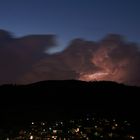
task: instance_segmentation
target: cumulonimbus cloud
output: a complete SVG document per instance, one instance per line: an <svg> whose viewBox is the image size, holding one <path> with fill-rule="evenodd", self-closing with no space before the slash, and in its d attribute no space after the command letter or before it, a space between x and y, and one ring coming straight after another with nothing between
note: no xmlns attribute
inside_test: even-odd
<svg viewBox="0 0 140 140"><path fill-rule="evenodd" d="M30 35L19 38L14 37L14 36L7 31L3 30L0 30L0 82L1 84L8 83L14 83L18 81L22 75L26 73L31 66L45 56L44 55L43 51L47 48L49 48L54 45L55 45L55 36L53 35Z"/></svg>
<svg viewBox="0 0 140 140"><path fill-rule="evenodd" d="M4 31L0 31L0 68L0 77L1 75L0 83L9 82L24 83L28 83L35 82L43 80L58 80L75 79L88 81L99 80L109 80L128 84L133 85L140 85L140 77L139 73L140 69L140 53L138 44L132 43L126 40L125 40L123 36L114 34L110 34L105 37L99 41L89 41L82 39L75 39L70 42L65 50L61 52L53 54L44 54L44 49L49 48L55 44L55 35L31 35L20 38L15 38L10 35L9 32Z"/></svg>

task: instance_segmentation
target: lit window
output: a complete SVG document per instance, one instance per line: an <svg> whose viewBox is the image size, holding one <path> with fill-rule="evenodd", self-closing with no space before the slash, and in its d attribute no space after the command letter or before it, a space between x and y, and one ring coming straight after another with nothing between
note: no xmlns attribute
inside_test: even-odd
<svg viewBox="0 0 140 140"><path fill-rule="evenodd" d="M57 130L53 130L53 133L57 133Z"/></svg>
<svg viewBox="0 0 140 140"><path fill-rule="evenodd" d="M118 125L119 124L115 124L116 128Z"/></svg>
<svg viewBox="0 0 140 140"><path fill-rule="evenodd" d="M93 126L96 128L97 128L97 125Z"/></svg>
<svg viewBox="0 0 140 140"><path fill-rule="evenodd" d="M33 136L31 134L30 139L31 140L33 140Z"/></svg>
<svg viewBox="0 0 140 140"><path fill-rule="evenodd" d="M97 132L94 133L95 136L99 136L100 134Z"/></svg>
<svg viewBox="0 0 140 140"><path fill-rule="evenodd" d="M52 136L52 139L57 139L57 136Z"/></svg>
<svg viewBox="0 0 140 140"><path fill-rule="evenodd" d="M79 132L79 128L78 127L75 131L75 132Z"/></svg>
<svg viewBox="0 0 140 140"><path fill-rule="evenodd" d="M135 137L133 136L128 136L132 139L135 139Z"/></svg>

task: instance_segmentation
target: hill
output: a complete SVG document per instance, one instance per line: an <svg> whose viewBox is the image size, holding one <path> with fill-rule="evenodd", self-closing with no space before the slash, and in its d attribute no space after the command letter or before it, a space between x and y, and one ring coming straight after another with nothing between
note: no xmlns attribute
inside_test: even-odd
<svg viewBox="0 0 140 140"><path fill-rule="evenodd" d="M99 113L105 115L115 114L130 118L136 119L138 117L139 111L138 109L140 104L139 99L140 87L130 86L113 82L107 82L103 81L99 82L89 82L70 80L64 81L44 81L27 85L4 85L0 86L0 112L1 116L0 122L2 126L6 122L22 122L34 120L49 119L47 120L53 119L66 118L79 115L86 113Z"/></svg>

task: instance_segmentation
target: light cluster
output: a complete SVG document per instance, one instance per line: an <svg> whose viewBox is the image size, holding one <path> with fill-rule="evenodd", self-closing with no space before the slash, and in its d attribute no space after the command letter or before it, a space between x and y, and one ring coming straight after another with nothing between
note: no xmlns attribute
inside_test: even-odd
<svg viewBox="0 0 140 140"><path fill-rule="evenodd" d="M75 119L68 120L48 122L42 121L44 122L31 122L28 128L23 129L19 129L19 130L16 135L11 136L7 137L7 140L27 140L25 139L32 140L73 140L77 139L84 140L95 140L93 139L100 140L116 139L127 140L131 140L136 139L136 135L132 124L127 120L120 120L113 118L107 118L101 117L103 118L91 116L85 116L87 117L83 117Z"/></svg>

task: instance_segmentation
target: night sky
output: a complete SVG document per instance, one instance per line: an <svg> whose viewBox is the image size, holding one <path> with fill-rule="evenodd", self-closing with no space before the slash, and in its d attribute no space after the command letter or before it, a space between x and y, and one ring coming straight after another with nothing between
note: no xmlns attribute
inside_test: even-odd
<svg viewBox="0 0 140 140"><path fill-rule="evenodd" d="M97 80L110 80L135 85L140 85L140 76L138 76L140 61L139 42L140 44L140 1L138 0L59 0L0 0L0 58L0 64L1 68L0 73L1 78L0 83L7 83L11 82L22 83L27 83L34 82L39 80L64 79ZM55 52L62 50L63 48L67 48L63 52L52 54ZM53 48L54 44L58 47Z"/></svg>
<svg viewBox="0 0 140 140"><path fill-rule="evenodd" d="M19 36L30 34L45 34L52 33L57 35L60 39L60 45L63 45L70 40L74 38L79 37L91 40L98 40L105 36L106 34L111 33L116 33L124 35L130 40L140 42L140 15L139 17L140 9L140 1L136 0L132 1L133 0L19 0L0 0L0 28L5 29L11 31L14 35Z"/></svg>

